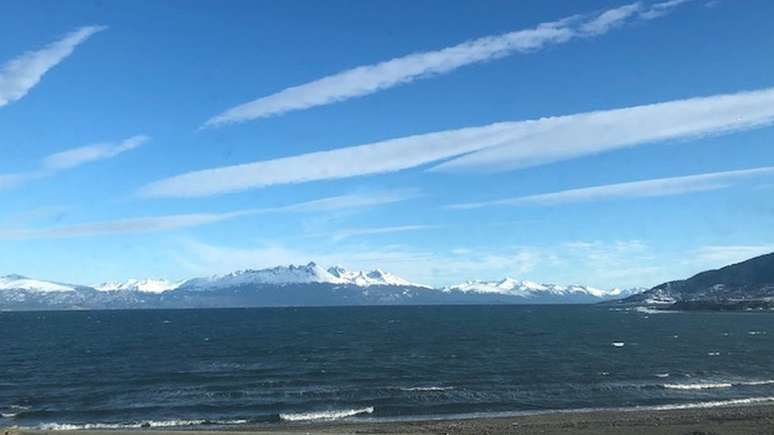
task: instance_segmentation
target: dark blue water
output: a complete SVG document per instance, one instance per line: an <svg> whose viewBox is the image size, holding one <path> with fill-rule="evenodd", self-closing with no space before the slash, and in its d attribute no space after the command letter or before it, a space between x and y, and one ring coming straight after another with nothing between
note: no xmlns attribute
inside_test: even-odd
<svg viewBox="0 0 774 435"><path fill-rule="evenodd" d="M766 313L675 313L653 314L591 306L436 306L426 307L279 308L270 309L0 313L0 426L51 426L94 424L119 427L143 425L274 424L284 421L332 418L395 419L463 414L532 412L591 408L713 406L724 403L753 403L774 400L774 315Z"/></svg>

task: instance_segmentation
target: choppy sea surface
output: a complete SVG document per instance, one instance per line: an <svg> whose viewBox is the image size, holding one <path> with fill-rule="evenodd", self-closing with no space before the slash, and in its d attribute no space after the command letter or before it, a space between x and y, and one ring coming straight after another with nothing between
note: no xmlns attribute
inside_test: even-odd
<svg viewBox="0 0 774 435"><path fill-rule="evenodd" d="M0 425L49 429L249 425L335 420L390 420L511 415L551 411L620 408L683 408L774 402L774 316L770 313L653 313L596 306L406 306L398 307L287 308L198 310L43 312L0 312Z"/></svg>

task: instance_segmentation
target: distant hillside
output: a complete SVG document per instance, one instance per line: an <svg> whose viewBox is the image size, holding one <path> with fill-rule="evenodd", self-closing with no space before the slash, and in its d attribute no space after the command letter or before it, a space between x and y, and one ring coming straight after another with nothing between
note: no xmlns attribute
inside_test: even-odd
<svg viewBox="0 0 774 435"><path fill-rule="evenodd" d="M645 292L613 302L617 304L634 305L643 305L674 309L714 309L718 310L735 309L774 309L774 252L718 269L702 272L688 279L668 282L657 286Z"/></svg>

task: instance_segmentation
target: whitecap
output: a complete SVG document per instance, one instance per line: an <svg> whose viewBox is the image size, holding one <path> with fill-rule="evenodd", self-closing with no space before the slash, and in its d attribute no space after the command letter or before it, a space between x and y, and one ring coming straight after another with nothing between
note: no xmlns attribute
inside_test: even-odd
<svg viewBox="0 0 774 435"><path fill-rule="evenodd" d="M622 347L626 344L623 342L614 342L613 341L612 346L617 347Z"/></svg>
<svg viewBox="0 0 774 435"><path fill-rule="evenodd" d="M403 387L399 388L400 390L405 391L431 392L436 391L446 391L455 389L452 387L428 386L430 387Z"/></svg>
<svg viewBox="0 0 774 435"><path fill-rule="evenodd" d="M684 409L707 408L721 407L741 405L748 405L774 402L774 397L751 397L753 398L738 399L734 399L719 401L712 401L678 404L654 406L654 407L648 409L661 410L675 410Z"/></svg>
<svg viewBox="0 0 774 435"><path fill-rule="evenodd" d="M301 421L324 420L331 420L340 419L366 413L370 414L374 412L374 407L368 407L364 408L339 410L320 411L301 413L285 413L279 414L280 419L287 421Z"/></svg>
<svg viewBox="0 0 774 435"><path fill-rule="evenodd" d="M713 352L708 352L707 355L710 356L719 356L720 354L720 352L716 352L717 351Z"/></svg>
<svg viewBox="0 0 774 435"><path fill-rule="evenodd" d="M707 382L703 383L685 384L665 384L661 387L672 389L693 390L721 388L726 388L744 386L753 386L770 385L774 384L774 379L770 379L766 380L744 381L733 382L729 381Z"/></svg>
<svg viewBox="0 0 774 435"><path fill-rule="evenodd" d="M740 385L754 386L763 385L769 385L774 384L774 380L761 380L759 381L752 381L740 383Z"/></svg>
<svg viewBox="0 0 774 435"><path fill-rule="evenodd" d="M695 384L665 384L661 386L664 388L670 389L689 390L715 389L720 388L729 388L734 385L730 383L697 383Z"/></svg>
<svg viewBox="0 0 774 435"><path fill-rule="evenodd" d="M31 408L27 406L17 405L10 405L7 409L7 410L16 411L23 411L28 410ZM1 412L0 417L4 418L9 419L13 418L17 416L19 412Z"/></svg>
<svg viewBox="0 0 774 435"><path fill-rule="evenodd" d="M174 420L169 420L123 423L86 423L82 424L62 423L44 423L39 425L34 429L55 431L56 430L86 430L129 429L152 428L168 428L200 425L204 424L227 425L245 424L248 420L190 420L176 419Z"/></svg>
<svg viewBox="0 0 774 435"><path fill-rule="evenodd" d="M654 375L657 377L660 378L666 378L670 376L670 374L668 373L659 373Z"/></svg>

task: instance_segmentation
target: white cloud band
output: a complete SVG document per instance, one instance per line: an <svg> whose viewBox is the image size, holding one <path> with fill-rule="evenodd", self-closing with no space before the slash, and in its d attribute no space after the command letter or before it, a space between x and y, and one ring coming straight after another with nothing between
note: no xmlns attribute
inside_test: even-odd
<svg viewBox="0 0 774 435"><path fill-rule="evenodd" d="M468 209L496 206L547 205L596 201L605 199L668 196L684 194L695 192L721 189L729 186L735 181L742 178L774 174L774 167L764 167L752 169L720 172L678 177L663 178L574 189L565 190L549 193L525 196L492 201L451 205L447 208Z"/></svg>
<svg viewBox="0 0 774 435"><path fill-rule="evenodd" d="M140 146L149 140L148 136L138 135L117 143L105 143L85 146L64 151L47 156L41 161L39 168L31 171L6 174L0 174L0 190L12 188L30 181L51 176L61 171L69 169L88 163L111 158Z"/></svg>
<svg viewBox="0 0 774 435"><path fill-rule="evenodd" d="M195 197L221 194L274 185L315 181L394 172L453 158L434 167L430 171L500 171L538 165L642 144L668 140L698 137L766 126L774 122L774 87L756 91L680 100L613 110L599 111L525 121L495 123L490 125L411 136L362 145L238 165L195 171L154 182L143 187L139 194L148 197Z"/></svg>
<svg viewBox="0 0 774 435"><path fill-rule="evenodd" d="M67 35L63 38L38 51L31 51L9 61L0 68L0 107L24 97L41 79L45 73L71 54L76 47L94 34L107 28L103 26L87 26L79 29Z"/></svg>
<svg viewBox="0 0 774 435"><path fill-rule="evenodd" d="M624 24L629 20L637 18L651 19L666 13L680 3L673 1L647 8L638 2L586 16L574 16L553 22L543 23L531 29L516 31L500 35L484 37L439 50L413 54L385 61L374 65L362 66L348 70L297 86L287 88L279 92L234 107L208 120L204 126L213 127L277 115L291 111L329 104L372 93L434 75L447 73L463 66L503 57L513 54L538 50L546 46L560 44L575 38L598 36Z"/></svg>

